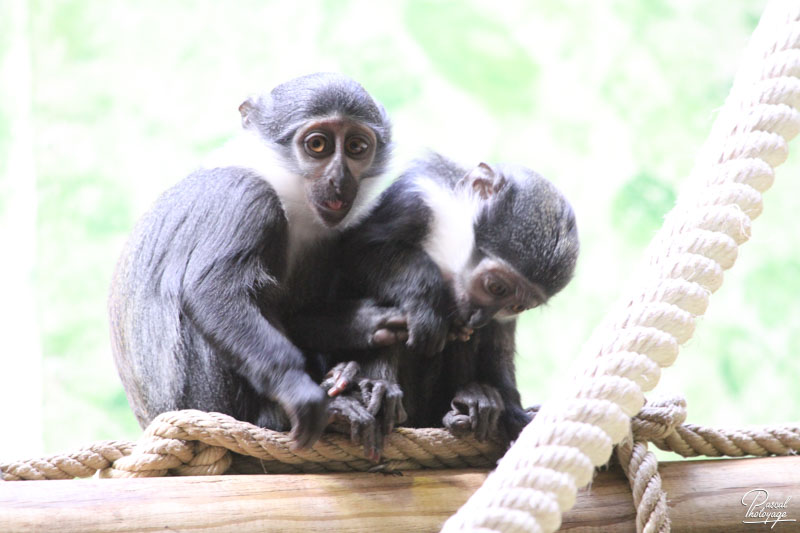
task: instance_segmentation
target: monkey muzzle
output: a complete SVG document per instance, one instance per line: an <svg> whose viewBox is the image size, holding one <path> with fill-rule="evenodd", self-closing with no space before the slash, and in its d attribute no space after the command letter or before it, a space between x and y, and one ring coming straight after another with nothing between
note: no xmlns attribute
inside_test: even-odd
<svg viewBox="0 0 800 533"><path fill-rule="evenodd" d="M317 199L314 203L316 211L325 224L329 226L335 226L345 218L351 209L358 192L359 186L358 182L352 175L346 165L342 165L335 173L328 174L322 178L323 187L317 190Z"/></svg>

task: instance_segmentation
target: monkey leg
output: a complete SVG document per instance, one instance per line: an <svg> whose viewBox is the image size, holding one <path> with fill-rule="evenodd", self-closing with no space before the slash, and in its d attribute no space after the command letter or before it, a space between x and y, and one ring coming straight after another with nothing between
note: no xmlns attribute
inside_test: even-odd
<svg viewBox="0 0 800 533"><path fill-rule="evenodd" d="M398 308L377 305L370 299L337 302L336 309L305 314L301 313L289 319L288 324L291 339L303 350L323 352L361 350L384 347L408 341L409 335L406 315Z"/></svg>
<svg viewBox="0 0 800 533"><path fill-rule="evenodd" d="M484 441L491 435L496 433L500 416L504 409L504 403L500 394L495 387L481 383L471 382L457 391L451 403L451 410L444 415L443 424L452 434L459 436L472 432L478 441Z"/></svg>

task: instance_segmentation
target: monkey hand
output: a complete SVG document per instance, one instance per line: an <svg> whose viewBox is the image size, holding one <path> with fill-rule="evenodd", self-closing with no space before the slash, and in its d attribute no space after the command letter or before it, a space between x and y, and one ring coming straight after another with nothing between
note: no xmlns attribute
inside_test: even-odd
<svg viewBox="0 0 800 533"><path fill-rule="evenodd" d="M310 446L318 440L324 430L328 419L327 410L328 398L322 389L303 371L290 372L283 377L282 386L276 395L277 400L290 419L292 428L290 436L295 442L293 446L297 448L305 448Z"/></svg>
<svg viewBox="0 0 800 533"><path fill-rule="evenodd" d="M448 341L453 341L458 340L462 342L468 342L475 330L466 325L461 319L456 319L451 325L447 338Z"/></svg>
<svg viewBox="0 0 800 533"><path fill-rule="evenodd" d="M379 422L382 435L387 435L393 430L395 426L406 421L408 417L403 405L403 392L397 383L387 380L366 378L359 380L358 385L362 401L366 408Z"/></svg>
<svg viewBox="0 0 800 533"><path fill-rule="evenodd" d="M447 341L449 326L448 322L428 307L423 309L418 309L408 313L408 331L409 335L406 343L407 347L416 353L432 356L442 352Z"/></svg>
<svg viewBox="0 0 800 533"><path fill-rule="evenodd" d="M351 393L337 396L328 405L329 423L329 428L337 432L350 435L352 443L363 445L365 456L373 462L378 462L380 458L381 440L379 433L379 425L376 419L367 409L362 402L359 394Z"/></svg>
<svg viewBox="0 0 800 533"><path fill-rule="evenodd" d="M361 369L357 362L352 361L338 364L330 371L320 386L333 398L330 410L338 416L338 424L342 426L342 420L349 420L351 439L357 443L364 443L366 455L371 458L379 458L385 436L389 434L397 424L403 423L408 417L403 405L403 393L398 384L387 380L363 378L359 376ZM359 408L351 405L353 398L359 401ZM345 398L341 403L337 398ZM370 417L365 416L365 411Z"/></svg>
<svg viewBox="0 0 800 533"><path fill-rule="evenodd" d="M368 347L384 347L407 341L409 337L408 327L406 315L398 308L373 305L363 305L359 311L360 316L355 319L366 326Z"/></svg>
<svg viewBox="0 0 800 533"><path fill-rule="evenodd" d="M380 457L383 446L384 438L389 435L396 425L405 422L408 417L403 405L403 393L398 384L386 380L365 378L359 380L357 389L353 391L353 395L360 395L361 403L376 422L371 443L373 447L372 458L377 461Z"/></svg>
<svg viewBox="0 0 800 533"><path fill-rule="evenodd" d="M478 441L484 441L491 435L495 434L497 430L499 417L504 410L504 403L497 389L489 385L473 382L459 389L451 403L451 410L443 417L443 425L452 433L457 436L462 436L472 432Z"/></svg>

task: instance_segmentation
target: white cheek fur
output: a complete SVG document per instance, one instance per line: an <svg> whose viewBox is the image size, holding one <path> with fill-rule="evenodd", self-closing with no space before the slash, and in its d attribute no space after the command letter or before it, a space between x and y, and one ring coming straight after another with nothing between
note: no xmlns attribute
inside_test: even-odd
<svg viewBox="0 0 800 533"><path fill-rule="evenodd" d="M454 191L426 178L421 178L416 184L424 195L425 201L433 212L433 220L423 245L425 251L439 267L446 279L452 280L461 273L473 252L474 244L474 220L480 206L479 201L465 190Z"/></svg>
<svg viewBox="0 0 800 533"><path fill-rule="evenodd" d="M287 169L280 156L270 144L259 137L255 132L245 131L208 157L202 168L211 168L237 166L252 169L273 187L279 197L288 222L288 254L287 267L290 272L296 260L303 250L322 239L331 237L337 232L354 224L368 211L367 204L372 203L377 197L376 189L387 186L385 181L378 177L363 180L360 184L360 190L350 211L338 225L332 228L325 225L307 199L305 187L306 183L305 178ZM294 157L298 157L296 145Z"/></svg>

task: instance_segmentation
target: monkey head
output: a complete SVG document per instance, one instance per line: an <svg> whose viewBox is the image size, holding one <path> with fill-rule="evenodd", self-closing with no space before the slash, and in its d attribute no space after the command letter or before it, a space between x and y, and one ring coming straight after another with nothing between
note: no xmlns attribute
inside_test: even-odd
<svg viewBox="0 0 800 533"><path fill-rule="evenodd" d="M311 209L326 226L334 227L344 219L357 201L359 189L363 180L376 177L384 171L390 154L391 140L391 126L384 109L357 82L343 75L330 73L317 73L294 79L275 87L270 93L246 100L240 107L243 127L254 131L275 148L281 163L287 170L301 178L305 198Z"/></svg>
<svg viewBox="0 0 800 533"><path fill-rule="evenodd" d="M457 186L465 188L479 203L473 227L475 243L471 258L454 283L459 320L469 328L479 328L493 319L509 319L528 309L541 305L565 286L572 277L576 264L579 247L576 223L572 208L560 192L548 181L536 173L523 167L508 165L489 165L482 163L461 179Z"/></svg>

